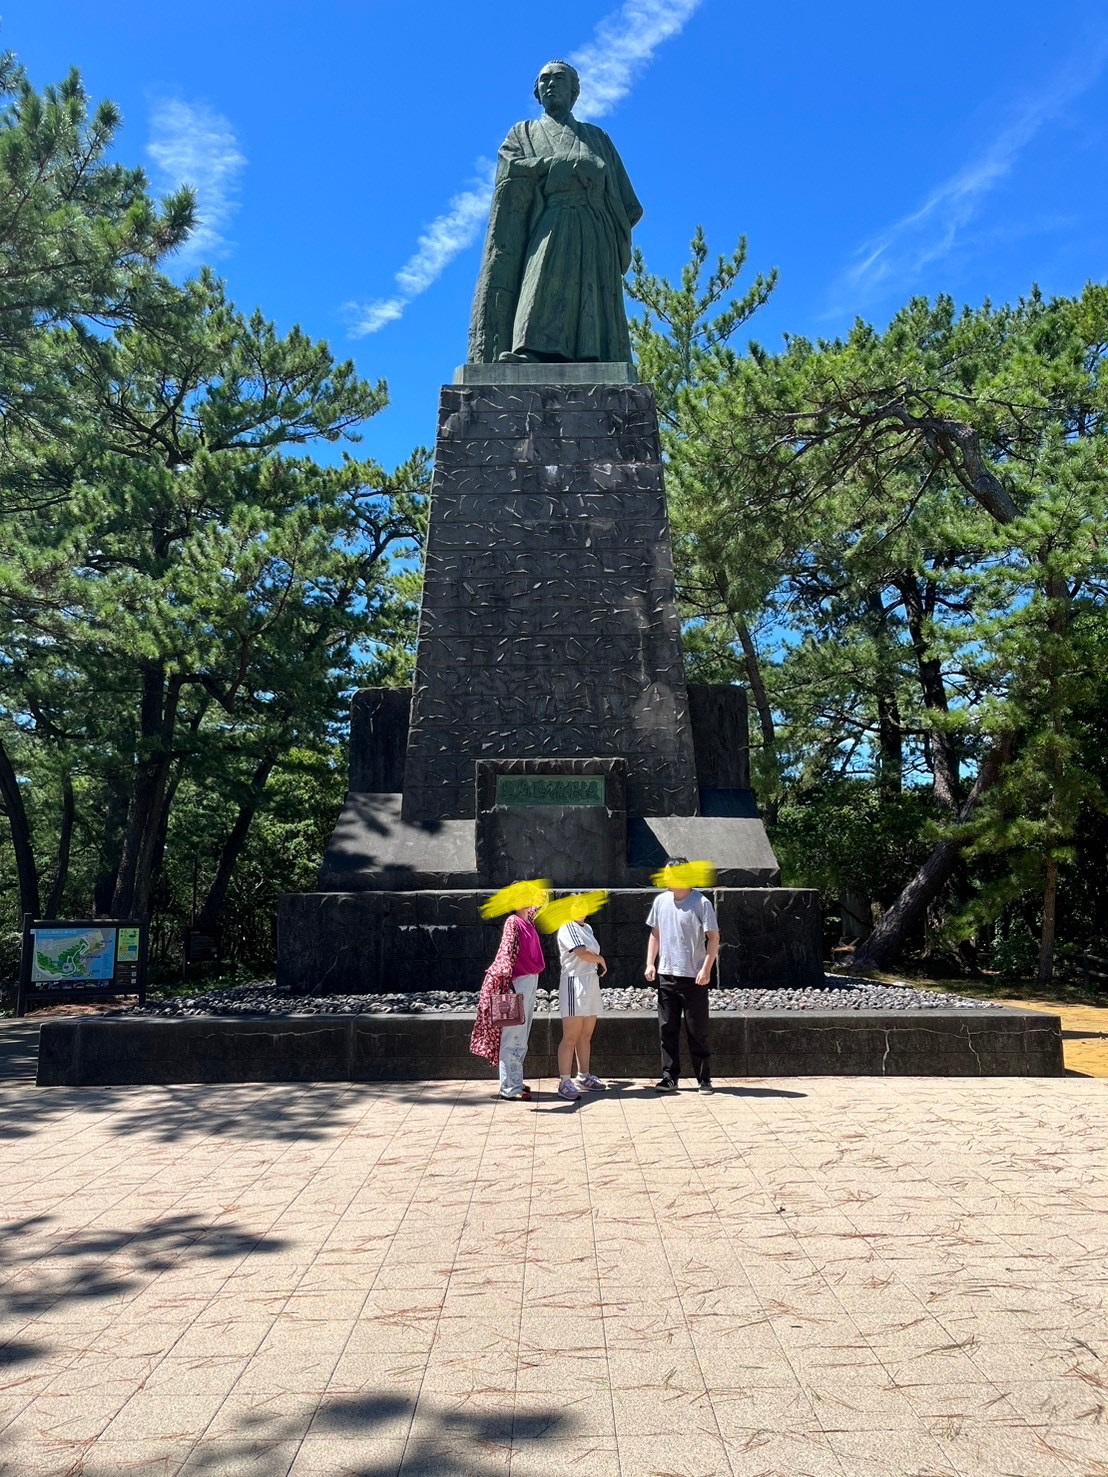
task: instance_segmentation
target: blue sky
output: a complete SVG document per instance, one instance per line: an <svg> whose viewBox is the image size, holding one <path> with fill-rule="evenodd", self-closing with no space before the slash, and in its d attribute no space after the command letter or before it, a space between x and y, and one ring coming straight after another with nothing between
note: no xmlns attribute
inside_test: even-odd
<svg viewBox="0 0 1108 1477"><path fill-rule="evenodd" d="M740 231L748 236L751 270L779 267L782 283L749 332L772 347L784 332L814 336L845 332L856 314L882 324L909 294L948 292L967 302L1011 300L1037 281L1047 293L1069 293L1108 273L1108 21L1104 5L1067 0L932 0L924 9L858 1L839 6L800 0L759 8L736 0L481 0L465 6L452 0L189 0L116 0L106 8L78 0L9 0L0 41L19 55L38 86L79 65L93 97L111 96L125 113L119 155L145 166L159 187L185 177L199 186L203 227L186 262L212 261L240 305L327 339L368 377L388 379L393 404L366 428L363 452L391 465L433 435L438 388L462 359L483 228L485 170L510 124L537 111L529 90L540 64L554 56L580 58L590 116L611 132L647 212L635 235L653 271L678 273L695 225L702 222L713 250L729 250Z"/></svg>

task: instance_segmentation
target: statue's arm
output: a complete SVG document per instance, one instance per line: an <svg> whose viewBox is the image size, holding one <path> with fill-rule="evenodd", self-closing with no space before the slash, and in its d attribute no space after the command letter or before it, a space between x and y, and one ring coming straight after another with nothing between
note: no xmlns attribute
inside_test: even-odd
<svg viewBox="0 0 1108 1477"><path fill-rule="evenodd" d="M517 178L540 178L545 176L549 171L553 162L550 158L539 156L519 157L511 161L508 171L510 177Z"/></svg>
<svg viewBox="0 0 1108 1477"><path fill-rule="evenodd" d="M510 131L499 151L498 179L535 179L543 177L549 170L552 160L536 154L529 149L527 136L522 125L516 125Z"/></svg>

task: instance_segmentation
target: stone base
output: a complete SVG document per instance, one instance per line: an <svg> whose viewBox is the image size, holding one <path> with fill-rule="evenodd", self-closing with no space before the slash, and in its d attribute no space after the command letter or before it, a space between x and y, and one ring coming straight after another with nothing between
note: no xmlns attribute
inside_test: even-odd
<svg viewBox="0 0 1108 1477"><path fill-rule="evenodd" d="M244 1082L391 1082L487 1078L494 1092L495 1070L468 1051L472 1017L438 1014L425 1016L323 1016L251 1020L219 1018L157 1019L67 1019L43 1021L40 1029L39 1086ZM1064 1075L1059 1017L1005 1008L986 1011L931 1010L884 1012L748 1012L716 1016L711 1024L712 1068L716 1078L843 1075L972 1077ZM657 1020L644 1012L603 1016L595 1036L593 1061L604 1078L652 1080L660 1070ZM560 1021L540 1016L534 1023L525 1070L531 1079L555 1077Z"/></svg>
<svg viewBox="0 0 1108 1477"><path fill-rule="evenodd" d="M277 984L283 988L314 994L477 989L498 945L502 921L482 922L478 907L492 889L449 891L285 894L279 905ZM718 982L721 987L801 988L824 981L819 893L808 889L720 887L709 891L719 916L721 939ZM606 981L613 988L641 984L647 936L645 921L656 889L611 891L608 904L594 921L609 970ZM548 962L556 966L557 954L553 939L545 941Z"/></svg>
<svg viewBox="0 0 1108 1477"><path fill-rule="evenodd" d="M341 893L376 890L433 891L479 888L483 882L500 884L527 876L545 875L558 887L646 887L670 855L712 859L720 888L775 888L781 874L750 790L701 789L701 814L690 816L623 816L617 829L611 812L600 811L610 834L597 836L599 851L580 845L581 838L569 833L594 813L584 809L577 815L542 807L486 811L483 818L424 822L404 820L401 794L349 792L326 851L319 879L319 890ZM500 827L526 828L531 841L511 858L501 857L503 871L487 856L484 868L479 855L482 826L493 820ZM555 765L563 771L611 762L576 760Z"/></svg>
<svg viewBox="0 0 1108 1477"><path fill-rule="evenodd" d="M466 364L456 368L453 383L462 386L586 386L634 384L638 382L634 366L627 362L537 363L498 363L489 364Z"/></svg>

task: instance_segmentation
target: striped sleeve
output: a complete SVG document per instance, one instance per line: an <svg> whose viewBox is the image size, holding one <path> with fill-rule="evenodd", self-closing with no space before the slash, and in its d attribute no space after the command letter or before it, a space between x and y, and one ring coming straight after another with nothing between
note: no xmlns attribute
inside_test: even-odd
<svg viewBox="0 0 1108 1477"><path fill-rule="evenodd" d="M566 925L567 935L567 946L571 949L582 947L591 949L592 945L590 940L586 935L583 929L575 922L570 922Z"/></svg>

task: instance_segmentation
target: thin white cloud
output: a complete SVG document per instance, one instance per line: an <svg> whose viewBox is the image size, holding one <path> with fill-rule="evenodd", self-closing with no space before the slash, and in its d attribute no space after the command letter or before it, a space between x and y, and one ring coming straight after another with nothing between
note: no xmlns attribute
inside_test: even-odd
<svg viewBox="0 0 1108 1477"><path fill-rule="evenodd" d="M375 333L388 324L401 318L409 300L399 297L394 297L387 299L381 299L369 304L348 303L344 309L351 318L350 332L352 337L362 337Z"/></svg>
<svg viewBox="0 0 1108 1477"><path fill-rule="evenodd" d="M368 304L348 303L344 309L350 319L350 336L362 337L372 334L400 318L409 302L433 284L457 254L471 244L487 217L492 194L495 167L489 160L478 160L477 175L469 188L452 198L446 212L433 220L418 240L418 249L394 276L400 293Z"/></svg>
<svg viewBox="0 0 1108 1477"><path fill-rule="evenodd" d="M641 70L649 63L658 47L682 29L703 0L626 0L622 7L600 21L590 42L569 56L581 75L582 91L574 110L580 117L599 117L611 111L627 95ZM399 293L366 304L348 303L345 308L353 338L367 336L398 320L411 300L431 286L454 257L473 242L488 215L495 166L481 159L476 166L478 177L469 188L451 199L447 212L436 218L419 238L417 251L394 276Z"/></svg>
<svg viewBox="0 0 1108 1477"><path fill-rule="evenodd" d="M482 160L478 164L479 175L472 187L453 198L446 213L436 219L418 241L418 250L396 274L396 282L409 299L421 293L433 283L458 252L471 244L486 218L491 198L495 167L491 162Z"/></svg>
<svg viewBox="0 0 1108 1477"><path fill-rule="evenodd" d="M1055 77L1049 87L1025 102L991 144L966 166L931 191L920 206L859 247L855 261L841 276L833 292L839 308L858 308L889 290L910 291L925 268L951 254L965 239L965 228L977 217L990 193L1013 171L1024 151L1038 134L1096 81L1108 59L1108 44L1103 43L1077 63Z"/></svg>
<svg viewBox="0 0 1108 1477"><path fill-rule="evenodd" d="M176 98L157 103L151 118L151 137L146 150L158 170L158 185L168 190L187 185L196 190L198 224L177 257L183 261L209 260L226 249L226 230L237 205L235 198L238 175L246 162L229 121L203 104L191 104Z"/></svg>
<svg viewBox="0 0 1108 1477"><path fill-rule="evenodd" d="M628 94L639 74L651 60L656 49L681 31L702 0L627 0L620 10L602 19L589 43L571 54L569 59L580 73L582 88L574 113L584 118L594 118L606 115Z"/></svg>

